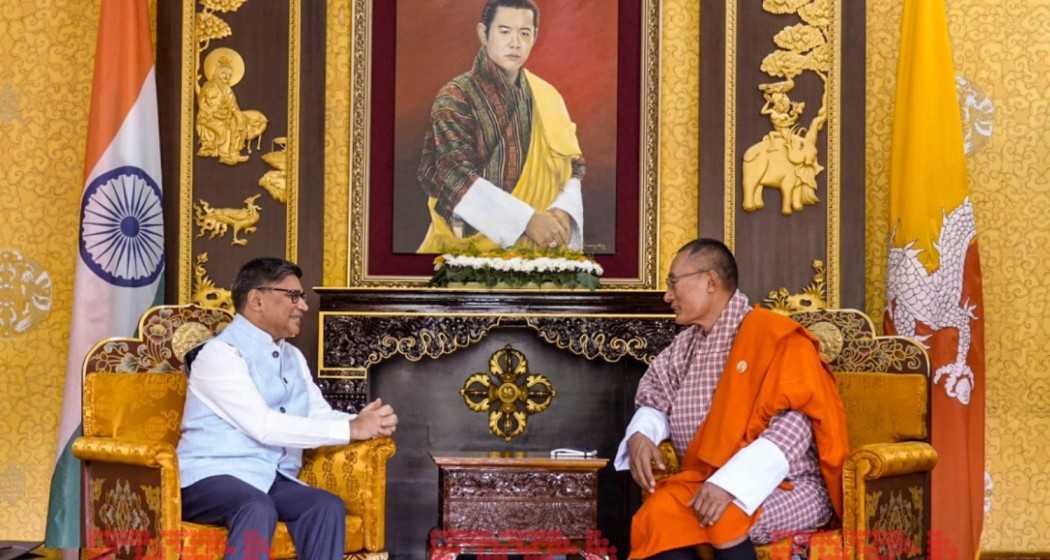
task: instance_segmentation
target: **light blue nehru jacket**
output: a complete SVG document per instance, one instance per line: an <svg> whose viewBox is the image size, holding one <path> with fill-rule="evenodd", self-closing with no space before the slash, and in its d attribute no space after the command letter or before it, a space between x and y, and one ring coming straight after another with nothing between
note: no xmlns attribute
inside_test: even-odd
<svg viewBox="0 0 1050 560"><path fill-rule="evenodd" d="M255 440L217 415L190 391L188 390L182 423L182 435L177 449L181 486L186 487L205 478L218 475L231 475L267 493L279 472L291 478L297 477L302 463L302 450L265 445ZM308 416L308 395L303 374L299 371L300 362L298 349L284 341L275 344L271 336L240 315L236 315L234 320L208 344L224 343L234 347L245 360L251 377L262 398L271 409L292 415Z"/></svg>

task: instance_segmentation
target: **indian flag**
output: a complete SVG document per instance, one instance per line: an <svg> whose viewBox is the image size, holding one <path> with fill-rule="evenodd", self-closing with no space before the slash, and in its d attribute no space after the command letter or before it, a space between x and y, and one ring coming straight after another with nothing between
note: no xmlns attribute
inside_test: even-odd
<svg viewBox="0 0 1050 560"><path fill-rule="evenodd" d="M886 332L919 338L928 348L932 369L932 443L941 458L933 472L931 557L971 559L978 553L983 520L985 388L984 317L981 278L974 212L970 198L962 129L944 0L905 0L902 18L891 161L891 238L888 258Z"/></svg>
<svg viewBox="0 0 1050 560"><path fill-rule="evenodd" d="M80 464L71 454L70 446L81 430L82 363L88 350L101 338L133 335L140 315L155 301L164 266L164 246L160 156L154 58L150 34L147 0L102 0L97 40L93 86L86 149L72 320L55 471L52 480L45 545L52 548L75 548L79 546L80 491Z"/></svg>

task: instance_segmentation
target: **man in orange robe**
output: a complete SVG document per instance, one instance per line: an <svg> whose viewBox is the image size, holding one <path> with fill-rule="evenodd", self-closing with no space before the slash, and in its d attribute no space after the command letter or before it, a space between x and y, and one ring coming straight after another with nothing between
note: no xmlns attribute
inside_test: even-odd
<svg viewBox="0 0 1050 560"><path fill-rule="evenodd" d="M696 544L711 543L718 559L756 558L754 546L825 525L835 512L841 514L841 470L848 448L844 409L831 374L819 357L817 342L793 320L750 305L746 296L737 290L737 268L732 253L719 240L699 239L684 245L672 263L665 300L672 306L678 324L689 325L655 360L641 380L636 397L637 410L616 458L617 469L630 469L634 480L651 495L633 518L630 558L694 559ZM655 483L652 466L665 467L656 444L669 437L682 461L682 473Z"/></svg>

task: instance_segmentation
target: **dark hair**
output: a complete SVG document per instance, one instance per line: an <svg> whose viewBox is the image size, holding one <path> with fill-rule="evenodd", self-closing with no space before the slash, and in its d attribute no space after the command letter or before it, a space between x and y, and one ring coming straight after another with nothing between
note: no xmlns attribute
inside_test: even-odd
<svg viewBox="0 0 1050 560"><path fill-rule="evenodd" d="M738 284L738 272L736 260L732 253L726 245L720 241L708 238L699 238L687 243L680 248L678 253L687 255L691 257L699 256L707 260L712 271L716 272L729 291L735 291Z"/></svg>
<svg viewBox="0 0 1050 560"><path fill-rule="evenodd" d="M489 29L498 8L502 7L518 9L528 9L532 11L533 15L533 23L535 28L539 29L540 12L538 7L533 0L487 0L483 9L480 22L484 25L486 36L488 35Z"/></svg>
<svg viewBox="0 0 1050 560"><path fill-rule="evenodd" d="M251 259L241 267L233 284L232 294L235 310L241 312L246 304L247 294L254 289L278 282L290 275L294 275L298 278L302 278L302 269L294 263L280 258L268 257Z"/></svg>

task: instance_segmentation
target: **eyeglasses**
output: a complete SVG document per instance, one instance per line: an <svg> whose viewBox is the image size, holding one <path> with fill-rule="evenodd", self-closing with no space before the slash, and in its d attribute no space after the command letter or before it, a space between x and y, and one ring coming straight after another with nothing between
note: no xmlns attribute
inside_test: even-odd
<svg viewBox="0 0 1050 560"><path fill-rule="evenodd" d="M297 290L275 287L264 287L256 287L257 290L281 292L287 296L292 304L296 304L305 297L305 292L301 290Z"/></svg>
<svg viewBox="0 0 1050 560"><path fill-rule="evenodd" d="M683 278L708 272L711 270L709 269L700 269L695 271L679 275L669 274L666 278L666 282L669 289L674 289L679 281Z"/></svg>

